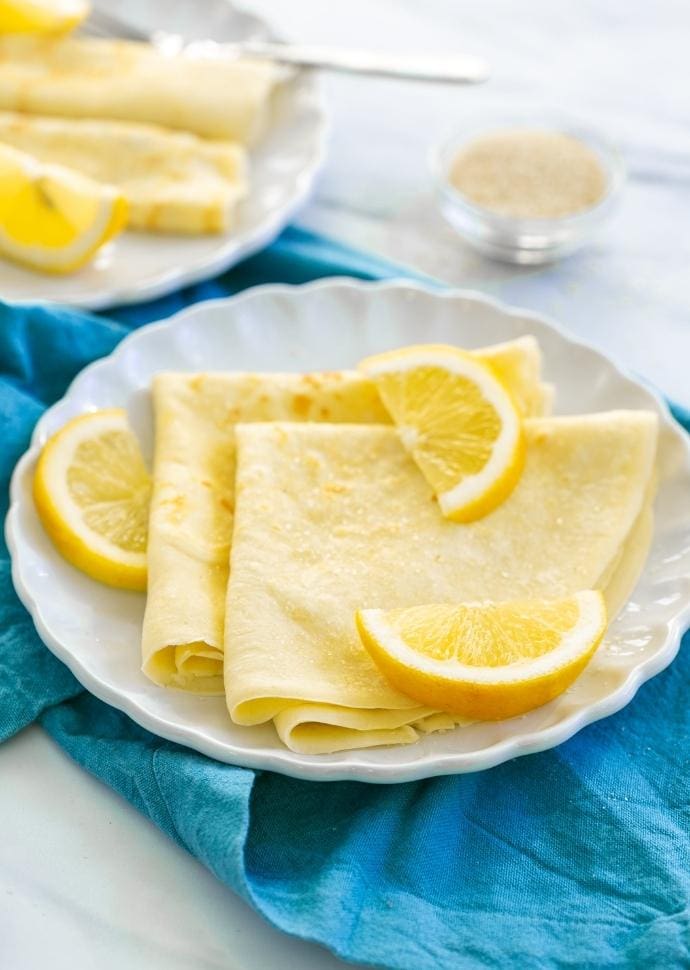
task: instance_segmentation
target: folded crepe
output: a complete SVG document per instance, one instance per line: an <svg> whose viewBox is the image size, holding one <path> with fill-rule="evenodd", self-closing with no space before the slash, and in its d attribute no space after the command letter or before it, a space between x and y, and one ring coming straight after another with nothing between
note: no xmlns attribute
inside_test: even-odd
<svg viewBox="0 0 690 970"><path fill-rule="evenodd" d="M0 36L0 109L65 117L104 119L151 123L192 132L204 137L233 140L252 143L267 126L270 98L278 77L277 69L268 62L228 56L218 47L213 55L198 48L173 54L146 43L78 37L59 38L27 35Z"/></svg>
<svg viewBox="0 0 690 970"><path fill-rule="evenodd" d="M113 184L122 190L129 203L128 226L137 230L197 234L225 232L231 227L237 204L247 191L247 162L244 146L227 141L206 141L196 136L151 125L115 121L50 118L0 111L0 141L22 150L44 162L66 166L101 182Z"/></svg>
<svg viewBox="0 0 690 970"><path fill-rule="evenodd" d="M142 635L143 671L159 685L202 693L223 693L223 637L230 546L233 526L235 471L235 425L239 422L283 420L313 422L385 424L390 420L371 382L355 371L315 374L161 374L154 379L152 391L155 415L155 450L148 548L148 595ZM540 384L540 351L534 338L527 337L475 352L491 365L510 388L523 414L538 414L548 407L550 387Z"/></svg>
<svg viewBox="0 0 690 970"><path fill-rule="evenodd" d="M399 608L429 603L565 596L584 589L603 588L612 614L628 594L646 556L657 429L654 413L620 411L587 416L534 419L526 421L527 454L524 472L511 496L489 516L465 525L443 519L431 490L391 427L317 424L246 424L237 428L236 503L225 633L225 688L230 715L237 724L252 725L272 720L282 741L295 752L314 753L413 741L422 732L448 726L449 718L434 719L432 712L388 686L361 645L353 619L357 608Z"/></svg>

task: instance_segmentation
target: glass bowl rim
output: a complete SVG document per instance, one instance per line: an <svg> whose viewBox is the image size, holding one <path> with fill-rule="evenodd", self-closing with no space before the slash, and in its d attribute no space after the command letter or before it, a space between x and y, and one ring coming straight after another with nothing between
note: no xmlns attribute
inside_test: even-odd
<svg viewBox="0 0 690 970"><path fill-rule="evenodd" d="M560 115L538 114L524 116L517 113L512 117L507 111L505 117L494 119L488 117L453 128L445 137L431 147L428 153L428 162L437 192L453 204L476 218L505 230L518 229L522 232L544 233L551 227L554 231L569 227L582 227L608 209L619 194L626 177L625 163L617 148L596 130L578 120ZM596 203L583 210L567 215L552 217L520 217L498 213L474 202L452 185L449 176L449 164L457 150L484 134L510 129L540 129L559 132L575 138L594 151L603 168L606 179L606 191Z"/></svg>

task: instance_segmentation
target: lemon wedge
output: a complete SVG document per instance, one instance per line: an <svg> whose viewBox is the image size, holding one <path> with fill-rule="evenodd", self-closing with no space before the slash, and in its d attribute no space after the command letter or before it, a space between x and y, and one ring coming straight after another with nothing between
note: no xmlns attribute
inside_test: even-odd
<svg viewBox="0 0 690 970"><path fill-rule="evenodd" d="M59 166L41 163L32 157L7 145L0 145L0 254L37 269L58 273L69 272L85 264L101 246L123 229L127 218L127 201L115 187L98 183L81 174Z"/></svg>
<svg viewBox="0 0 690 970"><path fill-rule="evenodd" d="M90 3L85 0L0 0L0 33L59 33L73 29L86 18L90 10Z"/></svg>
<svg viewBox="0 0 690 970"><path fill-rule="evenodd" d="M375 383L382 401L397 426L402 442L435 492L444 515L456 521L467 522L484 516L504 501L518 481L524 462L525 445L520 416L509 393L488 364L455 347L442 345L420 345L365 358L359 366Z"/></svg>
<svg viewBox="0 0 690 970"><path fill-rule="evenodd" d="M70 421L46 443L39 458L34 479L34 500L40 518L49 536L65 559L93 578L114 587L138 590L146 589L146 551L151 483L135 437L128 425L125 413L122 409L107 409L83 415Z"/></svg>
<svg viewBox="0 0 690 970"><path fill-rule="evenodd" d="M423 606L389 611L370 609L357 612L356 621L362 642L379 668L393 686L422 704L463 717L485 720L503 719L521 714L545 703L562 693L583 670L603 637L607 620L603 596L597 591L586 591L558 600L544 600Z"/></svg>

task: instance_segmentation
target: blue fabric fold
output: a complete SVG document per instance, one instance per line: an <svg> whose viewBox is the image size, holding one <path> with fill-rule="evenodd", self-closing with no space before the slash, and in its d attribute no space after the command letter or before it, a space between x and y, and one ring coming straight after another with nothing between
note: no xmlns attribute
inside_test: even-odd
<svg viewBox="0 0 690 970"><path fill-rule="evenodd" d="M143 730L123 714L90 696L41 642L11 586L8 551L0 544L0 740L37 720L76 761L121 794L281 930L322 943L345 959L400 970L477 970L496 967L565 968L690 967L690 758L689 652L683 648L674 664L646 685L623 712L592 725L555 750L511 761L487 772L388 786L347 783L310 783L221 764ZM88 362L111 351L129 330L199 300L227 295L259 282L299 282L336 274L372 279L404 275L401 270L305 232L290 228L272 247L218 278L145 305L115 309L108 319L62 308L0 306L0 415L4 445L0 463L4 514L10 474L44 408L60 397L75 374ZM676 413L688 428L688 414Z"/></svg>

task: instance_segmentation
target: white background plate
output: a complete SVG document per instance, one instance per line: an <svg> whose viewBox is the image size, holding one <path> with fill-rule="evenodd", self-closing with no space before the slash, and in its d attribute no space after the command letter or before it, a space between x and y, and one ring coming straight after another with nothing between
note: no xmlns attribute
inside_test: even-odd
<svg viewBox="0 0 690 970"><path fill-rule="evenodd" d="M325 110L314 76L304 71L280 90L275 99L271 129L251 153L250 194L239 206L237 227L228 235L191 237L142 233L125 233L103 249L92 263L76 273L62 277L36 273L0 259L0 291L4 300L17 301L51 300L94 309L151 299L221 272L270 243L305 202L324 158L328 126ZM192 39L212 37L216 42L272 36L264 22L222 0L101 0L104 11L148 30L160 29Z"/></svg>
<svg viewBox="0 0 690 970"><path fill-rule="evenodd" d="M197 304L165 322L142 328L124 340L112 355L88 367L78 376L63 399L43 415L35 430L31 448L19 463L13 477L7 535L12 554L14 584L46 644L95 695L121 709L150 730L229 763L271 769L304 778L396 782L441 774L485 769L513 757L555 746L589 723L620 709L631 700L640 685L671 662L690 619L690 455L687 439L657 395L624 375L600 353L570 339L541 317L500 305L474 292L435 292L407 283L363 283L350 280L328 280L300 287L261 286L231 299ZM545 356L545 377L557 385L556 413L589 412L621 407L654 409L660 416L659 488L653 548L632 600L611 626L604 644L577 683L557 700L523 717L497 723L481 723L424 738L417 744L319 756L298 755L281 746L271 725L244 729L231 723L222 698L200 698L157 688L140 673L140 629L144 603L142 595L107 589L74 570L54 551L37 518L31 496L32 473L41 444L69 418L95 408L128 405L160 370L314 370L350 367L365 355L416 342L445 342L470 347L506 340L530 332L538 338Z"/></svg>

